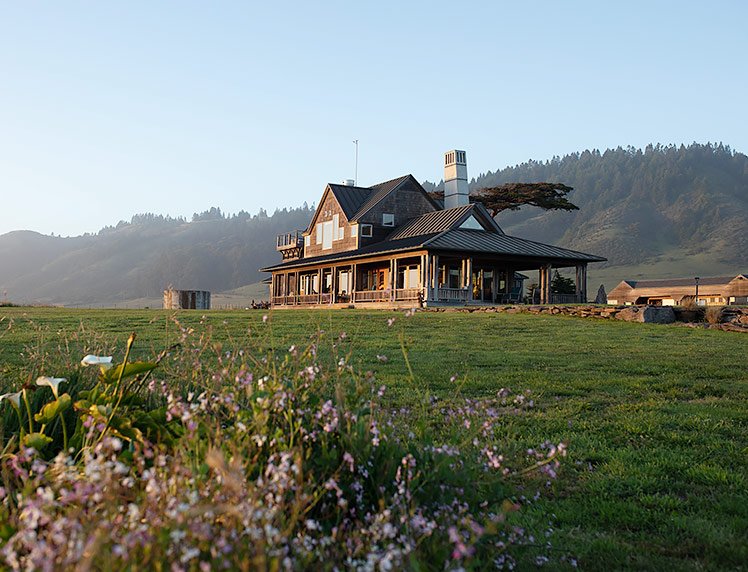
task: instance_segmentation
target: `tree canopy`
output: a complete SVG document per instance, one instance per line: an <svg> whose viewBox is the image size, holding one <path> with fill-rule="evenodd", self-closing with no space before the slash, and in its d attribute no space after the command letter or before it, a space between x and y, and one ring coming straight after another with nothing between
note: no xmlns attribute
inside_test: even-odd
<svg viewBox="0 0 748 572"><path fill-rule="evenodd" d="M510 210L517 210L523 205L532 205L548 210L578 210L577 206L568 200L565 196L574 188L561 183L537 182L539 183L507 183L492 187L480 189L475 195L476 201L481 202L494 217L501 211Z"/></svg>

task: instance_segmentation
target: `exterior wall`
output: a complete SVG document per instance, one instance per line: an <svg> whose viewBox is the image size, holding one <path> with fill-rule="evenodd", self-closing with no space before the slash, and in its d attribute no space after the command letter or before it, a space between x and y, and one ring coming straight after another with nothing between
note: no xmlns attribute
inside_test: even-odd
<svg viewBox="0 0 748 572"><path fill-rule="evenodd" d="M357 238L351 236L351 225L348 220L332 192L326 192L323 201L317 209L317 216L315 221L315 226L310 229L309 234L304 233L305 240L304 253L305 258L325 255L337 252L354 250L358 247ZM339 228L343 228L343 239L338 239L334 233L331 248L325 250L322 242L318 243L317 237L323 223L333 221L336 216L338 221Z"/></svg>
<svg viewBox="0 0 748 572"><path fill-rule="evenodd" d="M189 290L176 290L171 288L164 291L163 309L195 309L208 310L211 306L211 294L209 291Z"/></svg>

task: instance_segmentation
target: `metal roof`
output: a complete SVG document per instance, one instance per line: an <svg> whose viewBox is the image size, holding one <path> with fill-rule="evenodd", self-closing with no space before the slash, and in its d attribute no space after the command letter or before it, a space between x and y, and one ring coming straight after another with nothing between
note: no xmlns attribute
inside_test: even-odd
<svg viewBox="0 0 748 572"><path fill-rule="evenodd" d="M569 261L581 261L592 262L605 261L606 259L592 255L507 235L476 230L460 229L452 229L438 235L423 245L432 250L446 250L467 251L515 256L524 256L537 258L562 259Z"/></svg>
<svg viewBox="0 0 748 572"><path fill-rule="evenodd" d="M373 189L354 186L349 186L338 184L330 183L328 185L348 220L353 216L374 192Z"/></svg>
<svg viewBox="0 0 748 572"><path fill-rule="evenodd" d="M390 240L422 235L437 232L442 232L457 228L472 215L483 222L490 232L504 233L482 204L475 203L444 210L440 210L427 213L409 220L392 232L386 239Z"/></svg>
<svg viewBox="0 0 748 572"><path fill-rule="evenodd" d="M446 210L433 211L411 219L392 232L387 239L391 240L416 236L421 236L425 234L442 232L451 228L459 221L466 216L467 212L472 211L472 205L467 205Z"/></svg>
<svg viewBox="0 0 748 572"><path fill-rule="evenodd" d="M347 251L282 263L260 269L266 272L283 269L294 268L344 259L352 259L393 252L423 249L432 251L439 250L467 251L491 255L522 256L534 258L562 260L566 262L590 262L605 261L606 259L588 254L501 234L475 230L455 229L440 233L433 233L380 242L355 250Z"/></svg>

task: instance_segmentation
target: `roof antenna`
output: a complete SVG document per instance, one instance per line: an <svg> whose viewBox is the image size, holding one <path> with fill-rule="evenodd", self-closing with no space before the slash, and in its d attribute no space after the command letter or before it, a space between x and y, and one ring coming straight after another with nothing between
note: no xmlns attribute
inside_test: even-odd
<svg viewBox="0 0 748 572"><path fill-rule="evenodd" d="M357 181L358 159L358 145L359 141L357 138L356 140L352 140L355 146L355 167L354 182L354 186L357 186Z"/></svg>

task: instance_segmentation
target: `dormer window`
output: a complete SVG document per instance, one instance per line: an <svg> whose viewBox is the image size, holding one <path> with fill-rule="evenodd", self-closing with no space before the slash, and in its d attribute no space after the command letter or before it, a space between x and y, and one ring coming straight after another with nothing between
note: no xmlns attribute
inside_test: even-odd
<svg viewBox="0 0 748 572"><path fill-rule="evenodd" d="M372 225L370 224L361 224L360 227L360 233L361 237L372 237Z"/></svg>
<svg viewBox="0 0 748 572"><path fill-rule="evenodd" d="M382 218L382 222L383 226L393 227L394 225L394 214L390 213L383 213Z"/></svg>

